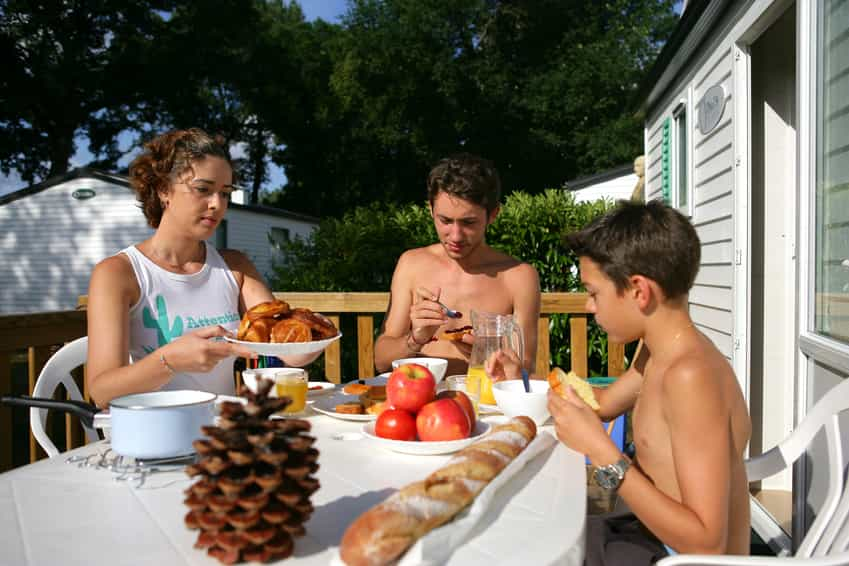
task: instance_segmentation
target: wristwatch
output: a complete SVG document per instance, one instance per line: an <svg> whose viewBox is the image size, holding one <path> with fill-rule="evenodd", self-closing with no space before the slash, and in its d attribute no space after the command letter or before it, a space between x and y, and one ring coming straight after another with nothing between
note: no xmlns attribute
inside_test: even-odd
<svg viewBox="0 0 849 566"><path fill-rule="evenodd" d="M624 478L626 471L630 467L630 463L627 459L621 458L616 463L598 467L593 471L593 476L598 485L604 489L610 491L616 491Z"/></svg>

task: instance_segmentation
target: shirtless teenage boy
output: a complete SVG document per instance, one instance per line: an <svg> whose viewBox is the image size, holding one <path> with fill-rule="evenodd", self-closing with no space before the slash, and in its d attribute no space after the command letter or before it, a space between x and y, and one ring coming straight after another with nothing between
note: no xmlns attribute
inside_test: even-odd
<svg viewBox="0 0 849 566"><path fill-rule="evenodd" d="M501 314L514 314L523 330L525 341L524 366L529 369L535 359L540 298L538 274L532 266L493 249L485 243L485 230L499 212L500 182L497 171L489 161L467 154L460 154L440 161L431 171L428 178L428 196L439 243L405 252L399 259L392 279L390 304L382 332L375 346L375 365L379 371L387 371L395 359L423 355L448 358L448 374L466 372L474 337L464 336L462 341L439 340L443 331L471 324L471 309ZM461 313L461 318L448 318L436 300Z"/></svg>
<svg viewBox="0 0 849 566"><path fill-rule="evenodd" d="M750 541L749 491L742 455L752 432L747 407L731 366L710 340L695 328L688 312L688 294L699 268L700 244L694 228L683 215L656 200L647 204L620 202L617 208L567 238L567 244L579 257L581 278L589 295L587 306L613 342L627 343L642 338L644 347L628 371L606 390L595 390L600 408L597 414L568 387L568 399L549 392L549 405L559 440L590 457L599 484L618 493L634 515L588 517L586 564L646 564L668 552L708 554L748 554ZM622 454L604 431L600 420L610 420L633 408L632 422L636 456L632 462ZM501 358L501 377L517 377L512 363ZM638 544L634 535L644 535Z"/></svg>

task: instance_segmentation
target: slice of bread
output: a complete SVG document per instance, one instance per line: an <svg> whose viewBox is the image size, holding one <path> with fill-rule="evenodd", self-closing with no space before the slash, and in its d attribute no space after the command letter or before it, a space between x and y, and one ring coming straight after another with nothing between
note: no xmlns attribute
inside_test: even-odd
<svg viewBox="0 0 849 566"><path fill-rule="evenodd" d="M548 375L548 381L551 388L561 396L565 397L566 393L566 387L571 386L578 396L592 408L597 411L601 408L595 397L592 386L586 380L581 378L571 371L568 374L558 367L554 367Z"/></svg>

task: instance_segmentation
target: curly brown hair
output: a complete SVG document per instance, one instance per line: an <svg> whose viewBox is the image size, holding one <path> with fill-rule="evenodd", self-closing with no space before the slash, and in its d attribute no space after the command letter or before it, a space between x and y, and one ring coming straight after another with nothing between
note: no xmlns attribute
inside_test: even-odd
<svg viewBox="0 0 849 566"><path fill-rule="evenodd" d="M193 162L202 160L209 156L222 158L233 167L228 148L222 136L211 136L199 128L192 128L183 130L175 130L160 135L144 144L144 151L132 161L129 167L129 177L130 183L149 225L155 229L159 226L164 210L160 195L167 192L171 184L190 168Z"/></svg>
<svg viewBox="0 0 849 566"><path fill-rule="evenodd" d="M501 184L499 175L492 161L467 153L460 153L441 160L430 171L427 182L429 203L432 207L437 195L441 192L463 199L485 208L489 216L499 204L501 193Z"/></svg>

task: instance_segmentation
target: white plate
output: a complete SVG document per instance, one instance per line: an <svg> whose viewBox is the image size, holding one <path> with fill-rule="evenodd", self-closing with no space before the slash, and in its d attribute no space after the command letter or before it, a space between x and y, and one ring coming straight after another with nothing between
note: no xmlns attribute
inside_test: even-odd
<svg viewBox="0 0 849 566"><path fill-rule="evenodd" d="M364 424L362 430L365 437L382 447L400 453L419 455L430 455L445 454L455 452L473 443L489 430L490 426L488 423L478 420L470 437L464 439L449 441L404 441L382 438L375 435L374 431L375 423Z"/></svg>
<svg viewBox="0 0 849 566"><path fill-rule="evenodd" d="M483 414L502 413L501 409L495 404L489 404L479 403L479 411Z"/></svg>
<svg viewBox="0 0 849 566"><path fill-rule="evenodd" d="M352 403L359 402L359 397L355 395L341 395L324 396L314 401L309 407L320 413L336 418L344 420L365 422L375 420L377 416L368 413L362 414L339 413L335 411L335 406L344 403Z"/></svg>
<svg viewBox="0 0 849 566"><path fill-rule="evenodd" d="M341 338L341 332L334 337L323 340L304 342L278 343L267 343L243 341L225 336L225 340L229 342L241 345L260 355L277 356L307 354L323 351L328 346L332 343Z"/></svg>
<svg viewBox="0 0 849 566"><path fill-rule="evenodd" d="M309 381L308 384L308 398L313 398L318 396L322 396L333 391L335 386L335 384L327 382ZM315 388L321 388L319 389L313 389Z"/></svg>

